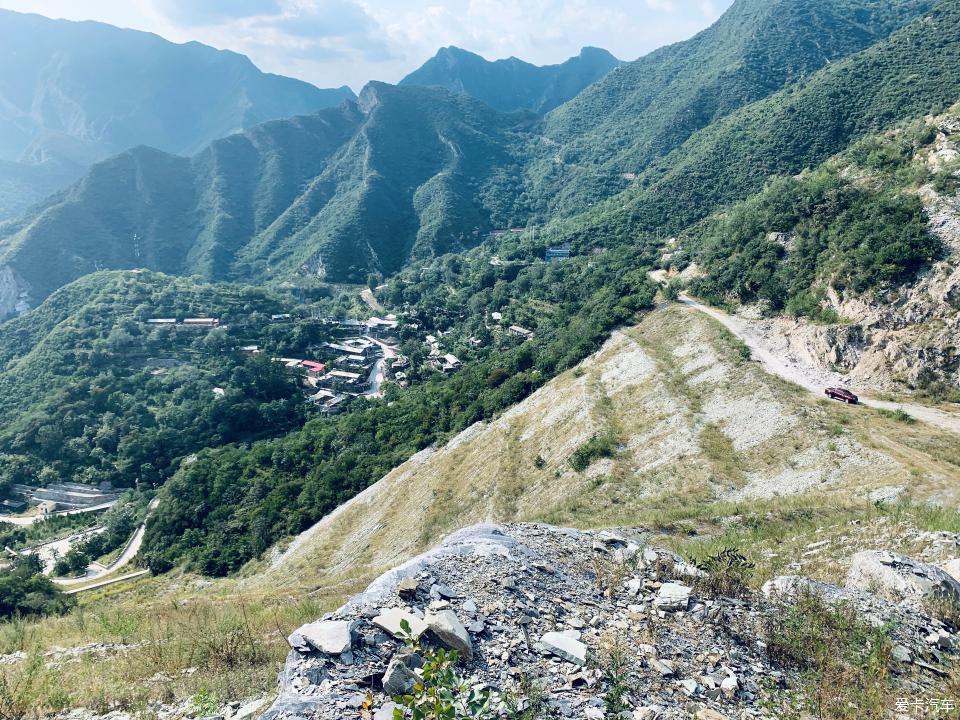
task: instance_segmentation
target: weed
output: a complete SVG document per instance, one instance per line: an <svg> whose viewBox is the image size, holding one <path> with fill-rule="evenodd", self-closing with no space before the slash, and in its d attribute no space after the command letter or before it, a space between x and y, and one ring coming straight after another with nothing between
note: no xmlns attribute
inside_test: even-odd
<svg viewBox="0 0 960 720"><path fill-rule="evenodd" d="M894 410L880 409L878 412L885 417L906 424L915 424L917 420L910 415L901 408Z"/></svg>
<svg viewBox="0 0 960 720"><path fill-rule="evenodd" d="M696 583L697 589L710 596L743 597L749 594L749 582L756 566L735 548L727 548L705 558L699 565L707 574L697 578Z"/></svg>
<svg viewBox="0 0 960 720"><path fill-rule="evenodd" d="M613 457L618 443L614 433L607 431L596 434L578 448L569 459L570 466L578 472L583 472L595 461L601 458Z"/></svg>
<svg viewBox="0 0 960 720"><path fill-rule="evenodd" d="M816 717L833 720L864 720L884 717L888 699L888 677L892 646L888 628L872 626L857 615L856 609L845 603L831 605L815 592L804 592L791 602L783 602L765 617L764 635L770 660L780 666L800 671L805 705Z"/></svg>

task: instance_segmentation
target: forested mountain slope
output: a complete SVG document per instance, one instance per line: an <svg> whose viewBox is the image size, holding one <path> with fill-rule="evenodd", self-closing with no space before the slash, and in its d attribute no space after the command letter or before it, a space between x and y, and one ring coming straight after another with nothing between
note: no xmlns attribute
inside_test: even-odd
<svg viewBox="0 0 960 720"><path fill-rule="evenodd" d="M410 260L473 246L492 229L521 226L571 210L563 198L568 191L585 208L597 194L579 181L586 177L618 177L605 171L597 175L567 163L532 112L502 113L477 100L437 88L370 83L357 103L286 122L274 122L216 143L190 160L140 148L97 166L85 179L0 230L0 309L5 315L34 304L67 281L98 268L144 267L220 280L364 281L369 272L394 273ZM645 171L623 195L558 228L563 240L599 233L606 237L656 227L680 228L710 212L718 203L741 197L767 174L817 161L843 147L854 135L954 98L951 81L877 85L876 77L912 67L912 72L956 77L950 43L937 38L957 31L947 4L934 25L922 20L850 64L832 66L733 121L714 123ZM624 138L654 125L637 119L638 106L628 100L638 93L649 99L650 113L682 97L704 108L708 80L723 90L717 111L702 124L866 44L926 6L918 0L881 7L869 0L799 5L793 0L761 5L742 0L710 32L661 53L679 53L670 69L649 73L652 80L612 86L608 93L624 100L613 107L585 109L595 117L618 120ZM776 123L796 124L801 114L775 117L786 96L807 112L828 111L831 102L815 94L841 84L869 86L856 101L841 109L852 126L817 134L820 148L784 147ZM873 93L886 93L890 106L902 109L880 118L857 104ZM743 157L754 148L777 156L777 162L757 163ZM744 122L754 122L755 144L736 134ZM761 39L779 51L775 57L755 52ZM575 116L573 104L552 114L547 126L556 125L558 113ZM662 150L684 140L684 133L671 136ZM678 126L662 112L663 129ZM704 159L711 146L717 150L717 159ZM629 78L630 69L612 73ZM698 177L686 187L689 172Z"/></svg>
<svg viewBox="0 0 960 720"><path fill-rule="evenodd" d="M620 61L607 51L597 48L585 47L580 53L561 64L546 66L536 66L514 57L492 61L465 50L453 46L443 48L422 66L401 80L400 85L438 86L474 97L501 111L527 109L543 114L564 103L620 65Z"/></svg>
<svg viewBox="0 0 960 720"><path fill-rule="evenodd" d="M146 488L162 484L189 453L208 447L280 434L302 424L308 411L296 379L266 356L252 358L237 351L251 341L277 354L305 351L305 344L325 339L320 325L270 324L270 315L290 309L277 297L258 289L233 285L210 285L145 271L93 273L59 290L36 309L5 324L0 333L0 461L4 483L70 481ZM215 328L157 325L147 321L154 318L214 317L221 323Z"/></svg>
<svg viewBox="0 0 960 720"><path fill-rule="evenodd" d="M275 121L216 142L191 159L139 147L95 166L83 180L37 207L23 219L0 227L0 258L10 279L2 294L34 304L61 285L95 269L144 267L177 274L199 274L211 280L257 280L300 275L362 282L369 271L394 272L409 258L470 247L508 212L517 176L501 173L515 163L513 148L527 136L536 118L530 113L502 114L473 99L442 90L371 83L359 101L286 121Z"/></svg>
<svg viewBox="0 0 960 720"><path fill-rule="evenodd" d="M536 186L531 195L540 214L575 212L629 185L631 177L671 151L697 131L741 108L877 42L933 6L933 0L739 0L712 26L692 39L659 49L631 63L627 63L548 115L546 135L556 144L530 174Z"/></svg>
<svg viewBox="0 0 960 720"><path fill-rule="evenodd" d="M862 137L911 118L942 112L960 97L960 6L952 0L938 3L932 11L868 49L837 62L766 99L747 106L701 130L663 158L652 164L628 189L572 221L560 221L555 226L560 236L603 242L624 233L678 232L722 206L759 191L770 176L793 173L815 166Z"/></svg>
<svg viewBox="0 0 960 720"><path fill-rule="evenodd" d="M70 22L1 10L0 15L0 161L14 166L0 165L0 219L13 215L80 176L92 163L141 144L180 154L195 154L212 140L272 119L315 111L355 97L348 87L326 91L299 80L262 73L244 56L195 43L175 44L149 33L125 30L94 22Z"/></svg>

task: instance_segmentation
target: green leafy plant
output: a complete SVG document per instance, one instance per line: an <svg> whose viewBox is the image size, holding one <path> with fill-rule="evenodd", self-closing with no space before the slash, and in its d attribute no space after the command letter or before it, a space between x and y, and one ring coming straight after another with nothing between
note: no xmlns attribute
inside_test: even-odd
<svg viewBox="0 0 960 720"><path fill-rule="evenodd" d="M699 567L707 573L705 576L698 578L696 582L698 589L708 595L732 597L743 597L749 593L749 582L756 566L735 548L725 548L719 552L709 556L699 563Z"/></svg>
<svg viewBox="0 0 960 720"><path fill-rule="evenodd" d="M409 694L393 698L400 707L394 709L394 720L478 720L491 717L491 693L471 686L467 679L460 675L455 667L459 659L457 651L431 650L424 652L424 663L420 671L420 677Z"/></svg>

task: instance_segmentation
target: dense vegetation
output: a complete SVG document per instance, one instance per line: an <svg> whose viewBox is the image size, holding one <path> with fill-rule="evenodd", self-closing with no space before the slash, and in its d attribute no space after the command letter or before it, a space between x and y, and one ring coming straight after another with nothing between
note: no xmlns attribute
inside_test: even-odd
<svg viewBox="0 0 960 720"><path fill-rule="evenodd" d="M0 96L5 100L0 106L0 219L11 217L81 176L92 163L140 144L175 153L195 153L212 140L265 121L305 113L336 105L354 95L348 88L324 91L304 82L260 72L246 57L195 43L173 44L152 33L125 30L97 23L76 23L5 11L0 14Z"/></svg>
<svg viewBox="0 0 960 720"><path fill-rule="evenodd" d="M24 555L15 559L10 567L0 571L0 620L16 617L55 614L64 612L75 602L72 597L64 595L50 579L42 574L42 564L36 555Z"/></svg>
<svg viewBox="0 0 960 720"><path fill-rule="evenodd" d="M629 189L574 219L554 223L545 230L556 240L576 238L607 242L610 237L629 237L659 228L668 233L677 233L723 206L745 198L761 189L770 176L796 173L819 164L865 136L904 121L947 109L960 95L960 5L944 1L925 16L864 51L840 61L766 99L747 106L714 123L650 166Z"/></svg>
<svg viewBox="0 0 960 720"><path fill-rule="evenodd" d="M942 181L950 176L951 168L934 173L926 162L914 160L915 154L934 140L935 127L922 122L883 136L871 136L823 166L799 176L774 178L761 193L684 233L683 244L691 246L673 259L679 267L692 256L709 274L693 283L694 292L716 303L766 301L769 310L832 319L822 315L820 301L828 286L854 296L876 288L889 288L907 281L942 251L941 241L928 230L926 214L915 190L923 183Z"/></svg>
<svg viewBox="0 0 960 720"><path fill-rule="evenodd" d="M717 23L690 40L664 47L618 69L548 116L546 134L561 144L532 166L530 195L539 220L578 212L630 185L623 173L642 173L649 165L671 152L700 130L742 108L812 74L830 64L870 46L930 8L932 0L737 0Z"/></svg>
<svg viewBox="0 0 960 720"><path fill-rule="evenodd" d="M400 274L383 294L388 301L406 307L424 331L452 330L444 342L470 361L452 377L434 374L405 391L393 390L380 402L359 401L350 411L336 418L311 420L301 431L278 440L203 452L164 486L161 503L148 524L144 552L149 567L160 572L183 560L204 573L221 574L233 571L286 535L299 532L418 451L494 415L526 397L556 373L573 365L598 347L609 331L652 303L654 291L639 266L645 259L642 247L626 247L594 257L583 257L560 264L530 263L526 249L505 243L501 253L528 258L500 266L489 265L489 256L478 251L464 257L446 256ZM537 333L531 341L487 328L489 312L501 311L508 322L524 322ZM482 340L479 347L469 343L469 336Z"/></svg>
<svg viewBox="0 0 960 720"><path fill-rule="evenodd" d="M4 325L0 334L0 460L5 482L38 483L67 480L96 484L107 481L119 487L159 485L175 471L181 459L200 448L280 434L303 423L307 411L295 379L265 353L252 359L237 349L253 342L279 354L300 351L327 338L320 323L270 324L270 315L285 309L279 299L263 291L235 286L212 286L156 274L111 272L91 275L57 292L38 309ZM155 327L145 321L152 317L182 318L191 316L218 317L224 325L216 329Z"/></svg>
<svg viewBox="0 0 960 720"><path fill-rule="evenodd" d="M574 97L582 90L601 78L621 63L607 51L596 48L584 48L579 55L557 65L536 66L513 57L491 62L476 54L452 46L439 49L438 54L402 80L399 84L442 87L454 92L461 92L484 102L496 109L506 112L523 109L546 113Z"/></svg>

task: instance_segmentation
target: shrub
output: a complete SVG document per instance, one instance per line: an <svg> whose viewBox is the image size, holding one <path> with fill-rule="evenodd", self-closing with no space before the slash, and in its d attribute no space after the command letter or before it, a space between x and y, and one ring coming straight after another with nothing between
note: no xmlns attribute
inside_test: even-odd
<svg viewBox="0 0 960 720"><path fill-rule="evenodd" d="M457 671L455 666L459 659L458 652L438 649L425 651L420 681L416 682L410 694L395 697L393 701L402 706L394 710L394 720L403 720L408 717L414 720L478 720L491 717L491 695L489 691L475 689Z"/></svg>
<svg viewBox="0 0 960 720"><path fill-rule="evenodd" d="M721 551L704 559L697 565L708 574L697 579L697 588L707 595L733 597L743 597L749 594L749 582L756 566L736 549L726 548Z"/></svg>
<svg viewBox="0 0 960 720"><path fill-rule="evenodd" d="M569 461L572 468L578 472L586 470L592 463L601 458L612 457L615 453L617 442L613 432L608 431L596 434L583 444L574 452Z"/></svg>

